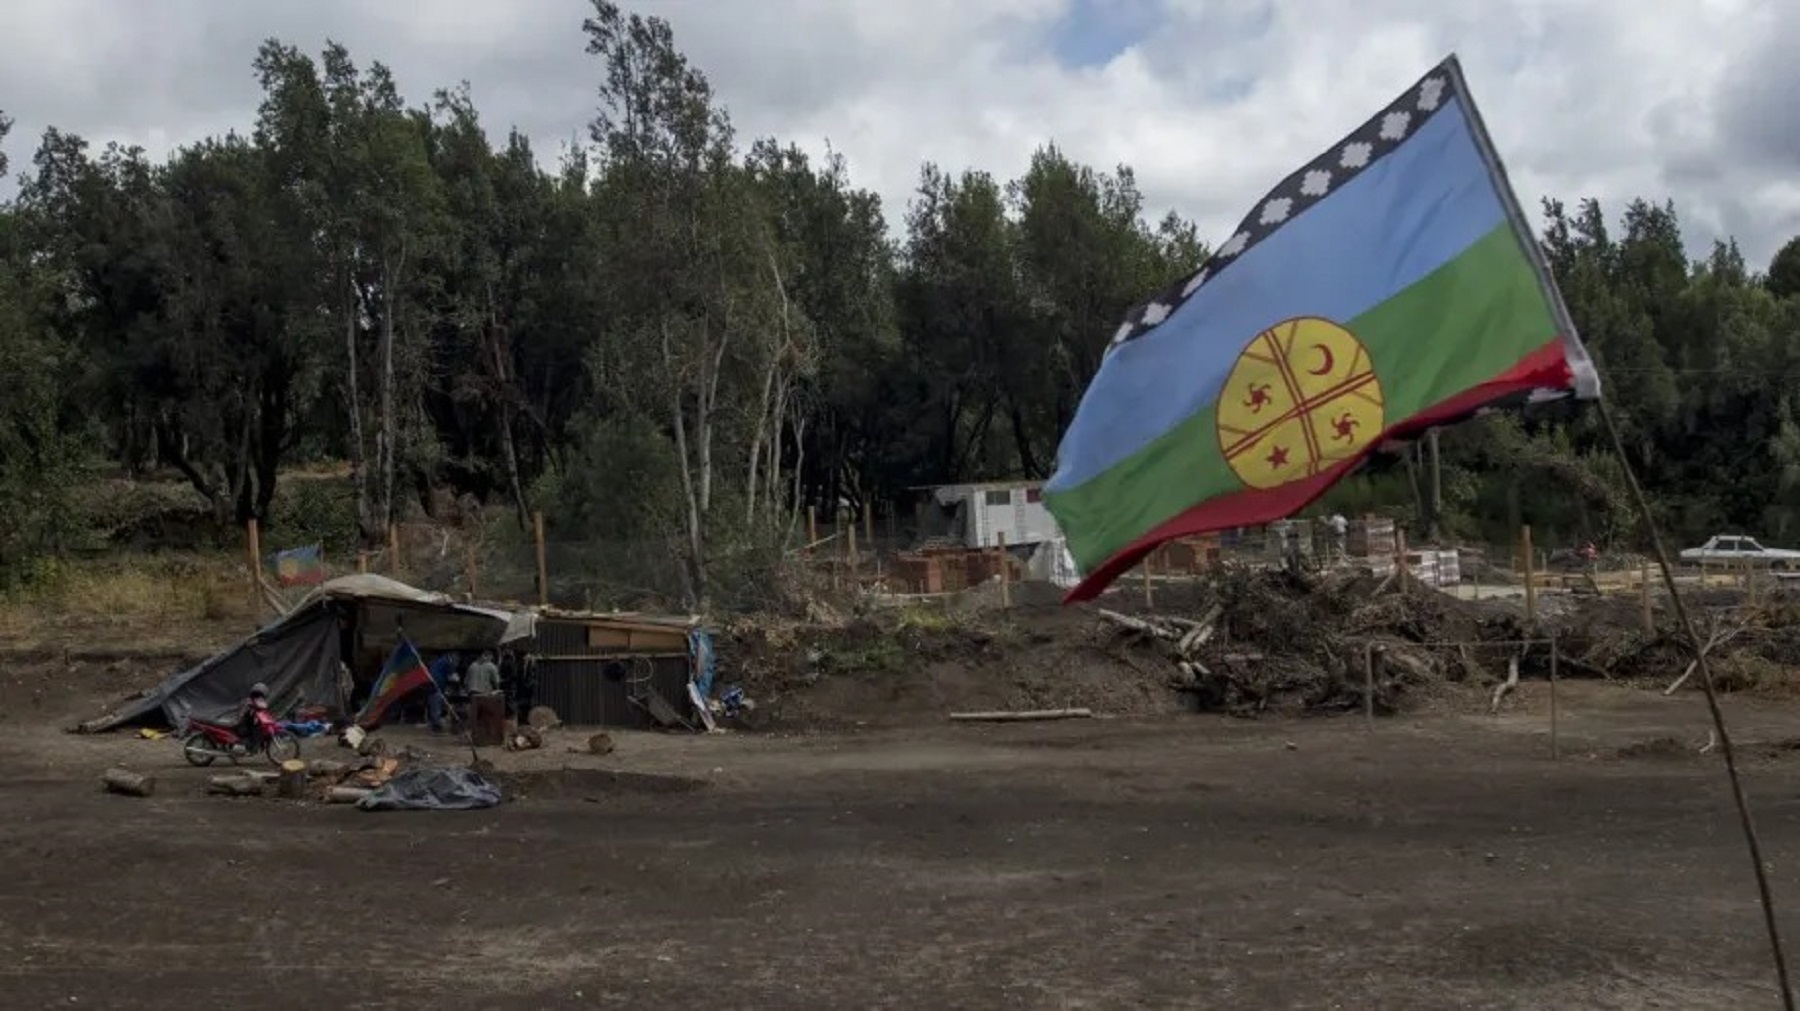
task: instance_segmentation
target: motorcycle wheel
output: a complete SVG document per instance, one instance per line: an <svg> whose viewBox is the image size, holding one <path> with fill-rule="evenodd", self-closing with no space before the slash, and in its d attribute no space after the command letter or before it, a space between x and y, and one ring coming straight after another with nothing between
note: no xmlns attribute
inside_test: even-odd
<svg viewBox="0 0 1800 1011"><path fill-rule="evenodd" d="M218 752L209 738L197 731L183 735L181 742L184 757L188 763L197 767L210 766L218 756Z"/></svg>
<svg viewBox="0 0 1800 1011"><path fill-rule="evenodd" d="M278 765L285 761L298 758L301 746L299 738L288 731L277 731L267 742L264 749L265 755L271 764Z"/></svg>

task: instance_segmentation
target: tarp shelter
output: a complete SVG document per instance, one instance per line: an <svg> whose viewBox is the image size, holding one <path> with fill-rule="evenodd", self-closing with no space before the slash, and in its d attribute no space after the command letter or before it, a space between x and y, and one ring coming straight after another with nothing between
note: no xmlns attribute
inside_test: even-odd
<svg viewBox="0 0 1800 1011"><path fill-rule="evenodd" d="M360 670L357 653L377 649L384 657L400 628L419 646L437 649L473 649L499 646L532 636L536 615L460 603L447 596L418 589L376 574L355 574L328 581L307 595L293 610L236 645L191 668L172 675L155 688L116 711L80 725L83 732L98 732L128 725L158 723L181 728L190 716L219 720L233 715L254 683L267 684L273 709L285 713L302 704L319 704L339 713L344 709L339 664Z"/></svg>

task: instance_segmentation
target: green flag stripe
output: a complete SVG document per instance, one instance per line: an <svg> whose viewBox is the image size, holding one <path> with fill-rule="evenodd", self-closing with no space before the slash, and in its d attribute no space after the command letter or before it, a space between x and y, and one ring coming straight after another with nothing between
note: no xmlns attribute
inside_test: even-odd
<svg viewBox="0 0 1800 1011"><path fill-rule="evenodd" d="M1346 324L1369 350L1386 399L1386 423L1393 424L1495 376L1556 336L1556 324L1533 269L1509 224L1502 224L1425 278ZM1046 496L1046 502L1062 529L1072 555L1083 570L1089 570L1152 529L1198 503L1243 489L1218 450L1214 408L1209 405L1109 470L1075 488Z"/></svg>

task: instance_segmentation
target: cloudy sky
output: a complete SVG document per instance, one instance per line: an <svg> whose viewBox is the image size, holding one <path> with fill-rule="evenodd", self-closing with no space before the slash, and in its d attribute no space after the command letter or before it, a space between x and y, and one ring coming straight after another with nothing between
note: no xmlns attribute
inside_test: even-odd
<svg viewBox="0 0 1800 1011"><path fill-rule="evenodd" d="M641 0L627 8L668 18L683 49L707 72L743 135L776 135L820 152L829 144L846 155L857 181L882 193L896 221L924 160L1013 176L1047 140L1087 163L1133 165L1156 214L1171 207L1197 220L1215 244L1268 187L1364 119L1448 52L1458 52L1522 198L1599 196L1615 209L1632 196L1675 200L1697 255L1718 235L1735 235L1757 269L1800 225L1800 85L1800 4L1728 0L982 0ZM252 122L258 96L249 65L258 41L274 35L316 52L329 37L393 68L409 98L422 102L434 88L467 79L492 132L517 124L548 154L585 131L598 74L579 29L588 0L7 0L0 40L0 108L19 121L7 153L23 169L44 125L144 146L153 153Z"/></svg>

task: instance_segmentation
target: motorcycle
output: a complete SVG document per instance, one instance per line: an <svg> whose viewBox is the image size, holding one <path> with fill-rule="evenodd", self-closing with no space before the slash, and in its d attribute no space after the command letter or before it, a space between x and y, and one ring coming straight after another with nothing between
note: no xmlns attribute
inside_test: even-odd
<svg viewBox="0 0 1800 1011"><path fill-rule="evenodd" d="M222 756L235 764L241 759L260 753L274 765L299 756L300 738L283 728L279 720L264 706L253 712L254 730L249 740L244 739L233 726L193 717L189 718L181 742L185 759L194 766L206 767Z"/></svg>

